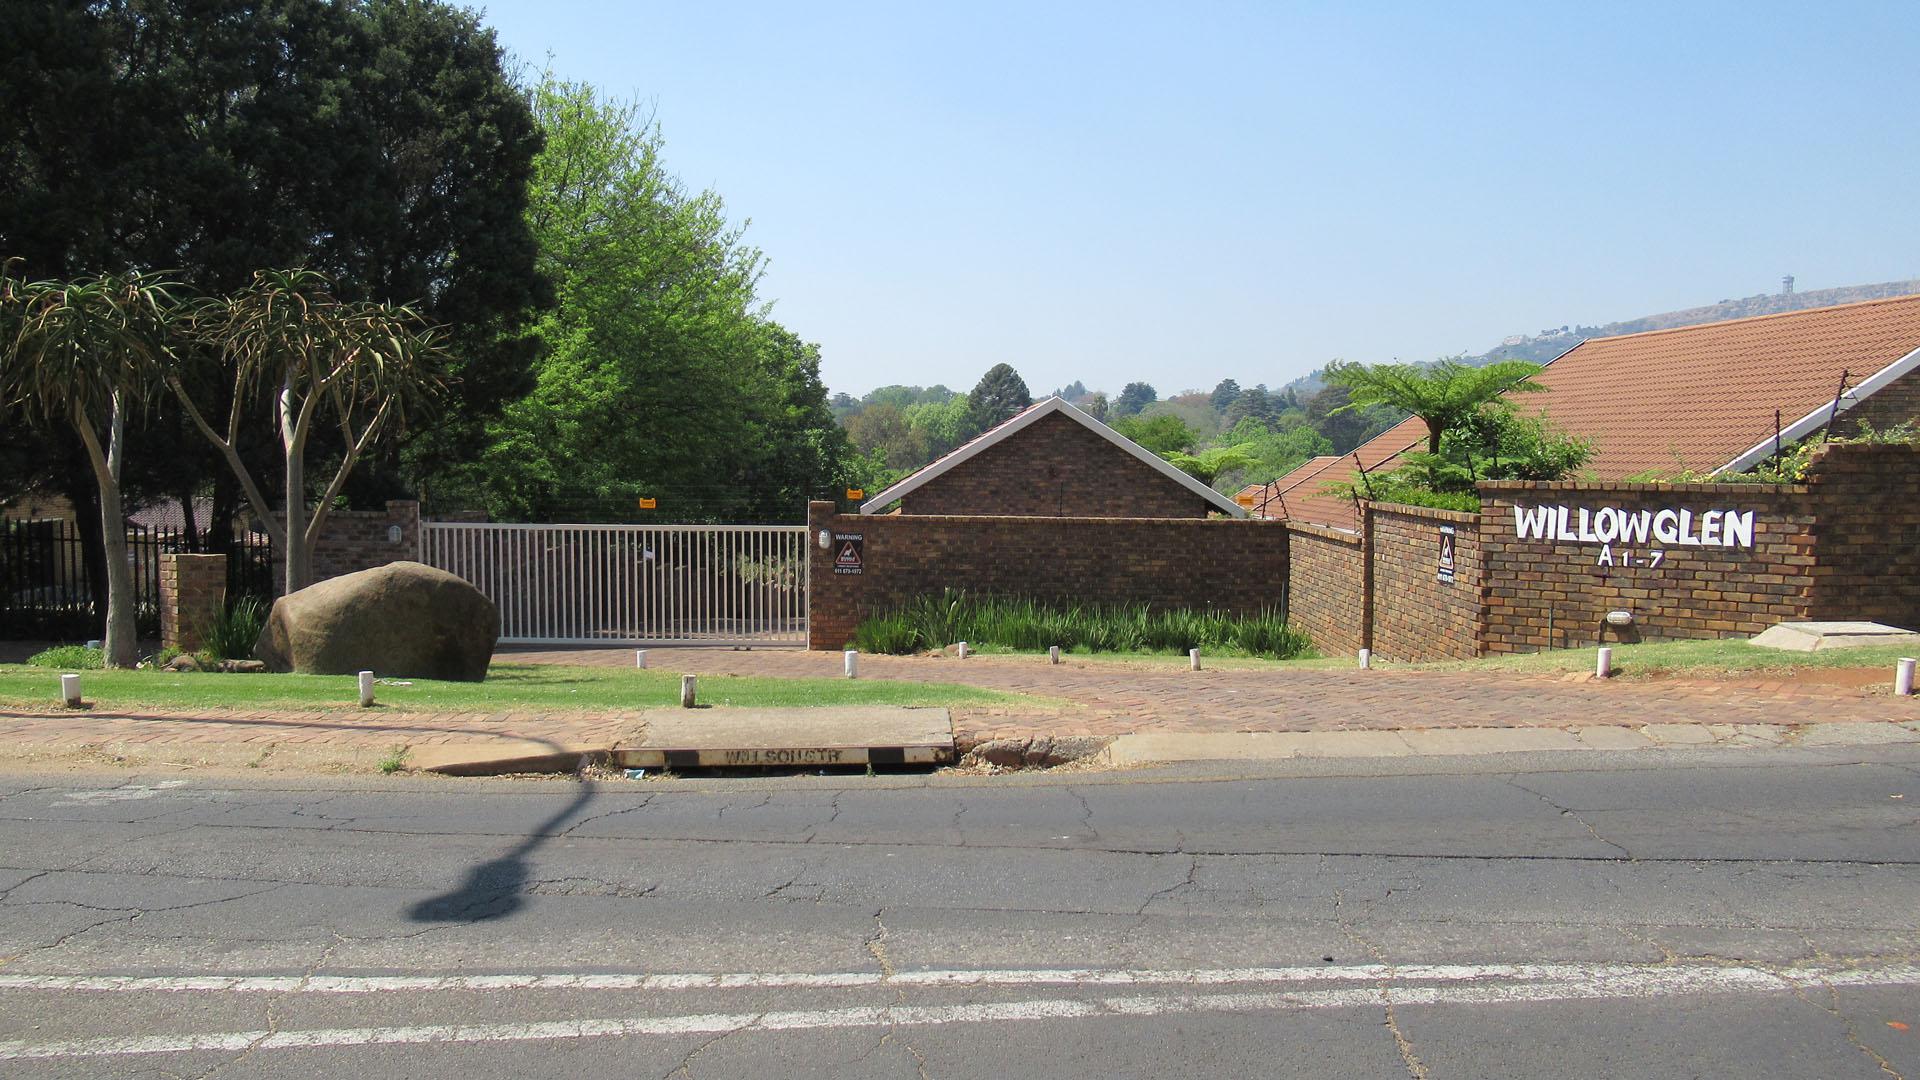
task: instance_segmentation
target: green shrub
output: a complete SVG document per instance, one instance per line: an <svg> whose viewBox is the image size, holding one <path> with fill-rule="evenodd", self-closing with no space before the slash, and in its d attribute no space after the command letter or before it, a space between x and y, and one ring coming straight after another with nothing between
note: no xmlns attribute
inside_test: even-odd
<svg viewBox="0 0 1920 1080"><path fill-rule="evenodd" d="M232 602L201 632L205 651L214 659L245 659L251 656L266 619L268 608L258 597L243 594Z"/></svg>
<svg viewBox="0 0 1920 1080"><path fill-rule="evenodd" d="M65 645L51 648L31 656L27 661L28 665L49 668L58 668L70 671L85 669L102 669L104 665L103 649L89 648L82 645Z"/></svg>
<svg viewBox="0 0 1920 1080"><path fill-rule="evenodd" d="M981 646L1037 653L1057 644L1065 650L1092 652L1183 652L1196 647L1209 652L1285 659L1301 655L1312 647L1305 635L1289 628L1276 611L1241 616L1208 610L1154 609L1143 603L1111 605L1045 605L1030 599L970 595L950 589L937 596L923 596L897 609L862 621L851 644L864 652L902 654L941 648L962 640Z"/></svg>

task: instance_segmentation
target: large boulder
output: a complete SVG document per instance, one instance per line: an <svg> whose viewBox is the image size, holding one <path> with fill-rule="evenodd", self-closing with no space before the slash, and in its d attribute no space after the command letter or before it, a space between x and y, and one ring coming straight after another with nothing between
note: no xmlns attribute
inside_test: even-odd
<svg viewBox="0 0 1920 1080"><path fill-rule="evenodd" d="M498 633L497 609L489 599L463 578L420 563L402 561L326 580L276 600L253 652L273 670L318 674L349 674L368 669L385 676L481 682L485 677Z"/></svg>

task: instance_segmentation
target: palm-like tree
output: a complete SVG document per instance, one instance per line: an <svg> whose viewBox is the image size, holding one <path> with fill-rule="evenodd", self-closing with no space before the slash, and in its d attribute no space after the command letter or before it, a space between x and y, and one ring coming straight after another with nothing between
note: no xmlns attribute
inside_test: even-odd
<svg viewBox="0 0 1920 1080"><path fill-rule="evenodd" d="M1365 365L1335 361L1326 368L1325 382L1349 389L1350 402L1333 412L1342 412L1380 404L1421 418L1429 430L1428 453L1438 455L1443 434L1473 416L1481 406L1507 392L1534 392L1546 388L1528 380L1543 369L1541 365L1511 359L1476 368L1450 359L1431 365L1395 364Z"/></svg>
<svg viewBox="0 0 1920 1080"><path fill-rule="evenodd" d="M20 410L30 422L45 427L70 425L86 449L99 490L107 574L107 601L104 661L110 667L131 667L137 663L136 598L120 487L127 415L145 403L168 350L178 309L171 282L153 275L103 275L67 281L28 281L0 271L0 405Z"/></svg>
<svg viewBox="0 0 1920 1080"><path fill-rule="evenodd" d="M197 347L191 356L182 353L168 367L164 379L194 424L222 454L285 560L287 593L299 590L312 582L312 549L353 468L374 441L404 422L410 410L433 400L441 385L438 374L446 359L439 331L408 305L340 300L332 294L330 280L317 272L299 269L258 271L249 286L231 295L195 305L188 335ZM274 395L276 424L283 455L285 490L284 518L276 518L238 450L241 423L255 394L269 388ZM218 364L231 390L224 433L215 429L189 391L184 364ZM316 426L324 424L337 427L341 456L331 478L310 511L305 452Z"/></svg>
<svg viewBox="0 0 1920 1080"><path fill-rule="evenodd" d="M1223 473L1248 467L1257 461L1255 444L1249 442L1231 446L1212 447L1195 455L1177 451L1163 455L1167 461L1209 486Z"/></svg>

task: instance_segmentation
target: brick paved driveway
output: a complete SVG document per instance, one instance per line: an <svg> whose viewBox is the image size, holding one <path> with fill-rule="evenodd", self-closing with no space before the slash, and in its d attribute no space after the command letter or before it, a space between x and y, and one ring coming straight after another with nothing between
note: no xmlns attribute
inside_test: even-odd
<svg viewBox="0 0 1920 1080"><path fill-rule="evenodd" d="M1035 695L1070 703L1059 709L956 708L956 733L971 739L1071 734L1114 735L1139 731L1276 732L1482 727L1559 727L1567 724L1637 726L1652 723L1777 723L1900 721L1920 720L1920 703L1845 687L1787 679L1599 681L1580 678L1465 672L1246 670L1187 670L1180 664L1121 662L1067 658L1058 666L1027 656L911 657L861 656L861 678L954 683ZM839 677L843 658L834 652L675 648L649 650L649 666L691 674ZM498 662L627 666L633 664L633 651L626 649L502 650Z"/></svg>

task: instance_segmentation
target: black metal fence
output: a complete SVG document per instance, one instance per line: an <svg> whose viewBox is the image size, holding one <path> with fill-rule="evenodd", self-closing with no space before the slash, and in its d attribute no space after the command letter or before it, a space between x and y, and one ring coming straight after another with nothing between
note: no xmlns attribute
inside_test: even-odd
<svg viewBox="0 0 1920 1080"><path fill-rule="evenodd" d="M97 602L89 583L82 538L69 520L27 522L7 521L0 533L0 639L76 640L97 637L104 622L104 584ZM142 638L159 637L159 557L165 553L226 553L229 599L248 594L271 600L273 593L272 554L269 539L262 533L245 533L224 549L209 547L203 535L190 543L183 530L132 527L128 534L129 559L134 569L137 627Z"/></svg>

